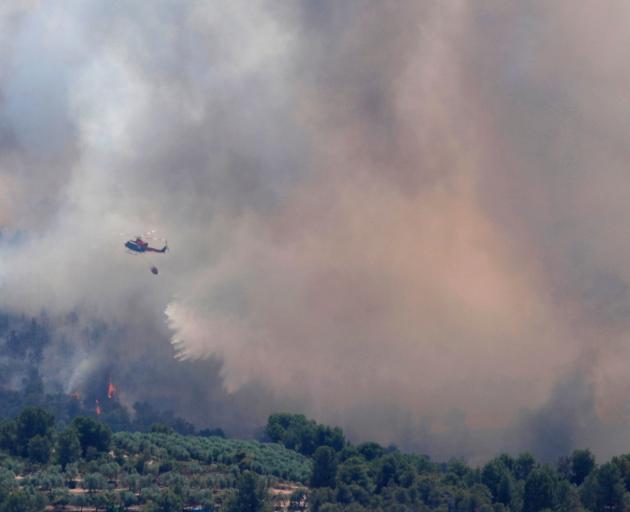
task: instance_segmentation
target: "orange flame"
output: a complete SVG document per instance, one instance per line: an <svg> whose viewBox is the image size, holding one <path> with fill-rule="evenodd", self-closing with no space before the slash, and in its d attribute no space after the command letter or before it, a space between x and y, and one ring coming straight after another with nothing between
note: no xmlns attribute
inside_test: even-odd
<svg viewBox="0 0 630 512"><path fill-rule="evenodd" d="M95 412L97 416L101 414L101 409L100 405L99 400L96 400L96 403Z"/></svg>
<svg viewBox="0 0 630 512"><path fill-rule="evenodd" d="M109 399L112 399L115 395L117 391L116 386L112 383L111 379L110 379L108 384L107 395Z"/></svg>

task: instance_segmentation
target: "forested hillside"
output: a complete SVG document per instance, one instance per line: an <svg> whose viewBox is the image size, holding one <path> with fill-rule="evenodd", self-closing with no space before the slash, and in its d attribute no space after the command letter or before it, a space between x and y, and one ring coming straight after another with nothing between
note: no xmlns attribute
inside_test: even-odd
<svg viewBox="0 0 630 512"><path fill-rule="evenodd" d="M77 417L68 425L55 424L53 416L38 407L27 407L15 420L4 420L0 426L0 511L36 511L51 508L58 510L152 510L174 511L189 507L205 510L241 510L236 490L241 486L262 504L288 501L288 495L308 482L311 474L311 461L306 457L279 444L228 439L218 436L182 436L163 424L155 424L149 433L113 432L106 424L89 417Z"/></svg>
<svg viewBox="0 0 630 512"><path fill-rule="evenodd" d="M502 454L480 467L471 467L461 461L436 462L423 455L402 453L393 446L386 448L371 442L354 444L346 439L341 429L318 424L301 415L273 414L265 426L265 442L228 439L218 436L182 435L163 424L154 424L149 432L113 432L109 426L94 418L79 416L68 423L59 422L42 408L26 406L16 418L3 420L0 429L0 512L53 510L152 511L208 510L244 511L279 510L308 510L316 512L352 511L535 512L552 510L565 512L585 510L599 512L630 510L630 455L621 455L598 466L590 450L577 450L552 464L541 464L529 453L514 455Z"/></svg>

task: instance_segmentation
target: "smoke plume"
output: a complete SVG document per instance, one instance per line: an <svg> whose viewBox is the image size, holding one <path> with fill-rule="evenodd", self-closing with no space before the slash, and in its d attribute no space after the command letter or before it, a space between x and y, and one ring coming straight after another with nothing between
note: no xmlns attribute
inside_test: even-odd
<svg viewBox="0 0 630 512"><path fill-rule="evenodd" d="M56 333L42 365L51 383L63 371L67 393L86 385L93 373L110 374L121 397L161 400L200 424L209 420L240 433L251 432L271 411L292 410L344 427L353 439L394 443L440 457L461 456L480 460L500 450L530 450L551 458L578 446L591 446L601 457L630 448L622 433L628 427L630 272L630 240L623 225L629 215L626 131L630 74L627 62L629 7L586 1L576 5L535 2L394 1L212 2L158 0L120 4L71 1L63 4L9 1L0 6L0 306L12 312L50 315ZM153 228L169 240L171 253L153 257L160 276L150 275L146 260L124 253L123 241Z"/></svg>

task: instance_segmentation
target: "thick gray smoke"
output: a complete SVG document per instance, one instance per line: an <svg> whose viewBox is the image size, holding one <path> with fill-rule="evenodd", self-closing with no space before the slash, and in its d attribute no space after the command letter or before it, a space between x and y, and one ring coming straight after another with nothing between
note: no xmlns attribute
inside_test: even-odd
<svg viewBox="0 0 630 512"><path fill-rule="evenodd" d="M624 191L630 186L624 137L630 106L626 99L630 76L626 58L630 7L582 3L426 1L182 2L149 2L2 3L0 17L0 307L29 314L45 310L55 319L76 311L86 327L97 320L110 328L98 346L60 324L57 338L73 350L60 353L57 341L45 360L50 378L64 371L66 388L84 386L97 371L115 371L124 398L162 400L201 424L210 419L243 433L276 409L293 410L342 426L355 438L391 442L439 456L462 455L476 460L501 450L531 449L550 458L579 446L589 446L603 457L630 448L622 435L630 420L627 408L630 241L624 221L630 212ZM158 260L159 278L149 274L146 262L122 251L124 238L153 228L168 238L172 253Z"/></svg>

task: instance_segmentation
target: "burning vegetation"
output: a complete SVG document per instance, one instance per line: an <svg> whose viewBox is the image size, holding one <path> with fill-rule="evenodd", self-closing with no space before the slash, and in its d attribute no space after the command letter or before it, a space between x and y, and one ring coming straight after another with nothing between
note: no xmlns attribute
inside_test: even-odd
<svg viewBox="0 0 630 512"><path fill-rule="evenodd" d="M112 382L111 377L108 382L107 392L107 396L109 400L113 399L117 392L117 388L116 387Z"/></svg>

